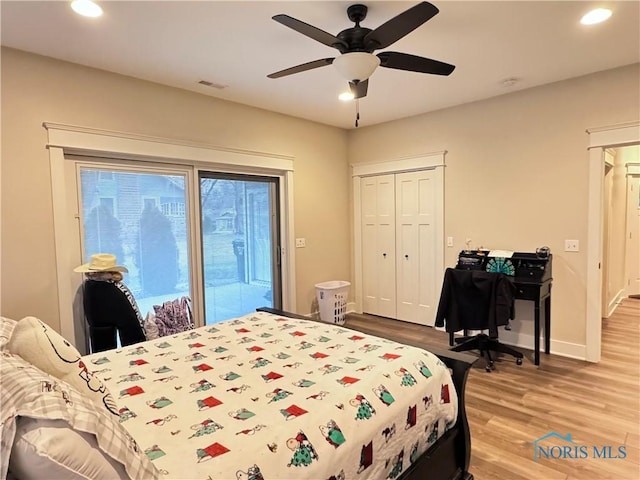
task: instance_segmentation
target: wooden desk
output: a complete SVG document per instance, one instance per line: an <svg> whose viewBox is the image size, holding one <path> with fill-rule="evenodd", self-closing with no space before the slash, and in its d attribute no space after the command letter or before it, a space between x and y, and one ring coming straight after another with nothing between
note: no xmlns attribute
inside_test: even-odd
<svg viewBox="0 0 640 480"><path fill-rule="evenodd" d="M544 333L545 335L544 350L546 354L550 354L550 334L551 312L550 308L551 302L551 294L552 278L549 278L542 282L537 282L533 280L519 279L515 279L514 283L516 287L516 299L533 301L535 305L534 320L534 365L540 365L540 311L544 303Z"/></svg>

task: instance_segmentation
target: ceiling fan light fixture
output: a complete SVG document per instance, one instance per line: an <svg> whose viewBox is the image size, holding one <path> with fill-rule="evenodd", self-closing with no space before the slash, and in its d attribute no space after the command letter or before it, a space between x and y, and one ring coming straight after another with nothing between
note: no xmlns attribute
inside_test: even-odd
<svg viewBox="0 0 640 480"><path fill-rule="evenodd" d="M375 55L363 52L352 52L340 55L334 59L333 64L340 75L349 82L356 81L362 81L368 79L373 73L380 63L380 59Z"/></svg>

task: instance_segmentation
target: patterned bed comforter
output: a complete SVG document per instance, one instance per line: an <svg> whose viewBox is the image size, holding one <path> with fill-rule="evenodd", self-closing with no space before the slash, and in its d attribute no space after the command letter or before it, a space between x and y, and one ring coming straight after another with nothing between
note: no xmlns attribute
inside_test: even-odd
<svg viewBox="0 0 640 480"><path fill-rule="evenodd" d="M262 312L124 348L85 356L86 361L107 385L118 404L122 423L166 479L263 480L288 479L395 479L453 424L457 416L457 397L448 369L435 355L419 349L329 324L285 318Z"/></svg>

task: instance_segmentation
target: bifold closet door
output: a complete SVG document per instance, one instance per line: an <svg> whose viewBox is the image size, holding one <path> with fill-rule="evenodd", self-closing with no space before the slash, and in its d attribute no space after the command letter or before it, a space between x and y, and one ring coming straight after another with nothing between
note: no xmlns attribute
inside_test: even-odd
<svg viewBox="0 0 640 480"><path fill-rule="evenodd" d="M396 228L395 217L395 174L361 178L362 247L363 265L363 312L391 318L396 318L396 271L395 260L396 256L395 241Z"/></svg>
<svg viewBox="0 0 640 480"><path fill-rule="evenodd" d="M397 174L395 179L396 201L396 296L396 319L427 325L433 325L435 319L434 300L437 296L434 291L435 267L435 202L434 170L421 171Z"/></svg>

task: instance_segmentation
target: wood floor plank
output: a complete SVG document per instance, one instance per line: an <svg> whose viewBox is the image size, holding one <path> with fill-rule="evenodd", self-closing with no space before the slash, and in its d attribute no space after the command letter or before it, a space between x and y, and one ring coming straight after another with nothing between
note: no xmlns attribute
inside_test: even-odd
<svg viewBox="0 0 640 480"><path fill-rule="evenodd" d="M471 472L477 480L531 480L640 479L640 300L625 299L609 319L603 320L602 335L602 361L597 364L542 353L540 367L533 366L531 351L522 350L526 361L518 367L510 356L500 357L496 360L496 371L485 373L483 360L479 361L469 374L466 396L467 410L472 436ZM348 314L346 327L398 341L419 339L426 347L448 348L448 334L428 327L367 315ZM628 455L626 459L574 458L534 459L534 441L552 431L565 435L570 432L576 444L590 447L612 445L614 449L624 444Z"/></svg>
<svg viewBox="0 0 640 480"><path fill-rule="evenodd" d="M517 476L509 467L505 468L495 461L493 457L490 457L486 459L479 455L474 458L474 478L485 480L503 480L507 479L512 480L530 480L531 476ZM560 476L558 480L562 480Z"/></svg>
<svg viewBox="0 0 640 480"><path fill-rule="evenodd" d="M636 431L628 434L625 443L630 446L637 448L640 448L640 434L638 431L639 427L637 425Z"/></svg>
<svg viewBox="0 0 640 480"><path fill-rule="evenodd" d="M534 462L532 454L529 458L525 458L520 451L513 451L517 448L506 439L502 439L496 440L491 433L486 433L485 435L477 436L477 451L472 454L473 457L477 456L498 466L502 469L508 471L508 477L502 477L506 479L517 478L555 480L565 479L567 474L546 465L542 462ZM472 468L471 473L475 475ZM483 480L481 477L477 480Z"/></svg>

